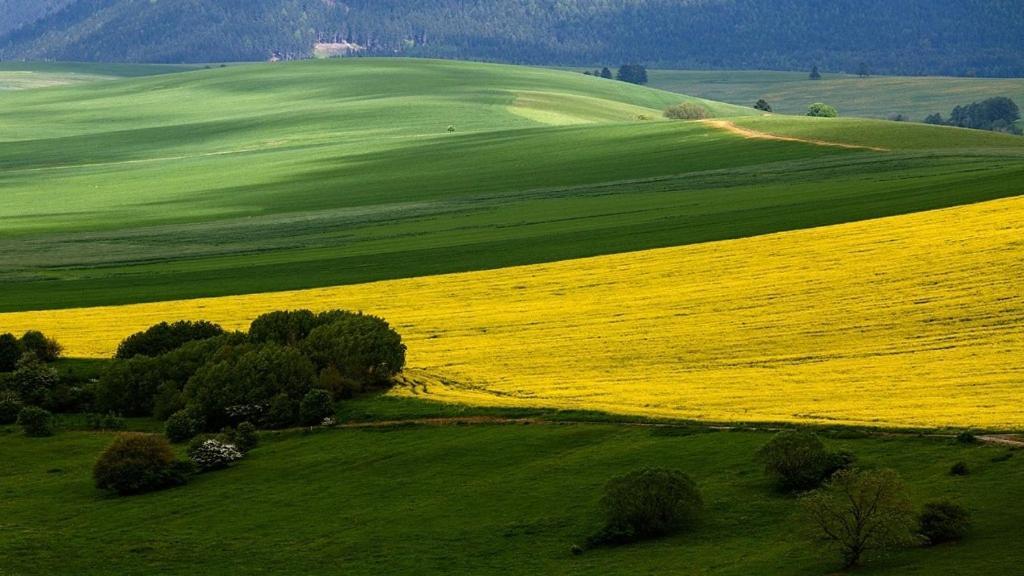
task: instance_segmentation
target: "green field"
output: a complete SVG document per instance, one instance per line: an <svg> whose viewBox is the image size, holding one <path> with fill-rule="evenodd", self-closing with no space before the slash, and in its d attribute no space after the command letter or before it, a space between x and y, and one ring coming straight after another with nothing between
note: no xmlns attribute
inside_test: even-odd
<svg viewBox="0 0 1024 576"><path fill-rule="evenodd" d="M652 70L649 74L652 87L750 107L760 98L765 98L776 112L786 114L804 114L809 103L825 102L836 106L842 116L885 118L892 114L903 114L918 122L937 111L946 117L954 106L963 105L997 96L1007 96L1024 105L1024 79L872 76L864 79L854 75L824 74L821 81L811 81L806 72Z"/></svg>
<svg viewBox="0 0 1024 576"><path fill-rule="evenodd" d="M6 200L0 207L0 312L292 289L496 267L738 237L930 209L1018 194L1024 163L1024 140L995 134L867 121L819 121L796 117L759 118L748 108L700 100L713 114L768 132L887 148L886 152L750 139L704 124L663 121L660 111L686 96L554 70L440 61L359 59L332 61L246 65L1 94L0 181Z"/></svg>
<svg viewBox="0 0 1024 576"><path fill-rule="evenodd" d="M127 64L23 62L0 62L0 91L21 90L88 83L106 80L182 72L196 68L196 66L174 65Z"/></svg>
<svg viewBox="0 0 1024 576"><path fill-rule="evenodd" d="M111 438L109 433L65 432L47 440L3 436L5 465L0 473L0 513L5 531L0 546L4 574L382 574L550 574L821 575L837 569L836 557L818 547L804 530L795 499L774 494L754 460L754 453L771 435L761 432L702 432L684 429L653 429L604 423L533 425L401 426L273 435L233 469L200 477L182 488L126 499L97 493L90 479L91 464ZM1006 448L959 446L947 439L894 437L827 440L831 447L853 451L865 465L895 467L905 479L917 504L943 497L960 502L974 512L975 528L967 540L955 545L905 550L874 560L857 573L915 575L1009 574L1024 562L1022 548L1012 545L1024 507L1024 458L993 462ZM594 550L575 558L569 550L600 526L598 499L607 478L643 465L671 466L691 473L702 489L708 508L698 531L625 548ZM963 460L973 469L970 477L950 477L948 468ZM431 407L404 407L427 415Z"/></svg>

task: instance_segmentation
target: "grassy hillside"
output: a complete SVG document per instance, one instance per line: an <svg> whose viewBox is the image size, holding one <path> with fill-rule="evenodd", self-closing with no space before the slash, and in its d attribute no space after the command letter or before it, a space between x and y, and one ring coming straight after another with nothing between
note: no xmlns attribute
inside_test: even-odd
<svg viewBox="0 0 1024 576"><path fill-rule="evenodd" d="M747 138L707 124L662 121L660 110L689 97L566 72L457 62L361 59L342 61L240 66L3 95L0 182L7 200L0 207L0 281L2 310L53 308L284 290L506 266L730 238L936 208L1016 194L1019 174L1024 168L1024 139L933 127L749 116L761 131L796 131L809 140L827 139L887 148L884 152ZM750 114L749 108L699 101L719 118Z"/></svg>
<svg viewBox="0 0 1024 576"><path fill-rule="evenodd" d="M163 320L204 318L240 329L264 311L303 308L362 310L387 317L409 342L408 376L415 386L398 391L469 404L503 406L545 406L718 421L788 421L915 427L1024 428L1024 414L1019 410L1023 309L1017 297L1024 197L943 210L754 238L459 275L441 276L336 288L45 313L0 314L0 326L16 332L37 328L57 337L72 355L109 357L125 336ZM856 187L839 197L875 201Z"/></svg>
<svg viewBox="0 0 1024 576"><path fill-rule="evenodd" d="M92 464L112 436L104 433L66 432L47 440L3 436L5 465L0 473L0 510L6 531L0 547L6 573L22 576L41 574L353 574L609 574L664 573L717 576L776 574L816 576L836 570L838 560L809 541L793 498L774 495L753 458L769 434L749 432L688 434L599 424L514 426L402 427L274 436L233 469L200 477L185 487L125 500L99 495L89 477ZM904 551L874 560L858 574L928 575L1011 574L1024 560L1022 549L1009 543L1024 512L1024 457L992 463L1006 448L955 446L947 440L905 438L829 440L830 446L854 452L865 465L894 467L905 477L916 503L950 497L974 511L975 528L962 544ZM675 466L693 475L704 493L708 511L698 531L625 548L592 551L575 558L569 550L599 527L598 499L608 477L645 465ZM964 460L974 473L962 478L948 475L950 464Z"/></svg>
<svg viewBox="0 0 1024 576"><path fill-rule="evenodd" d="M873 76L865 79L854 75L826 74L821 81L809 81L807 72L651 70L649 74L652 87L750 107L760 98L765 98L777 113L803 115L810 103L825 102L837 107L842 116L885 118L892 114L904 114L916 121L922 121L927 115L937 112L947 116L953 107L997 96L1007 96L1024 105L1024 78L968 78Z"/></svg>
<svg viewBox="0 0 1024 576"><path fill-rule="evenodd" d="M117 65L85 63L4 62L0 62L0 90L20 90L85 83L118 78L146 76L169 73L181 72L193 68L188 66L138 64L132 65Z"/></svg>

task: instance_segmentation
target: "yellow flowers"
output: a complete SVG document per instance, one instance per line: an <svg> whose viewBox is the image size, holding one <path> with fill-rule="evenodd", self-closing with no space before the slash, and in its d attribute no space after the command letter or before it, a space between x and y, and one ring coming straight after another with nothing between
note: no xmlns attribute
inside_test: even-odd
<svg viewBox="0 0 1024 576"><path fill-rule="evenodd" d="M110 356L121 337L161 320L205 318L238 329L262 311L300 307L357 309L384 316L402 333L409 346L409 380L420 384L397 389L397 394L423 394L439 400L493 405L548 406L720 421L803 421L898 426L1024 427L1024 197L950 209L745 239L514 268L323 289L116 307L0 315L0 331L35 328L57 337L72 355Z"/></svg>

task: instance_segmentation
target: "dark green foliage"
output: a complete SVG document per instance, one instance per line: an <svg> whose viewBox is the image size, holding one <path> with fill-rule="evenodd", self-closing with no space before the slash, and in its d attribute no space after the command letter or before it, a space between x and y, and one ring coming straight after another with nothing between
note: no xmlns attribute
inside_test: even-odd
<svg viewBox="0 0 1024 576"><path fill-rule="evenodd" d="M1021 118L1019 106L1011 99L1006 97L995 97L963 106L958 106L953 109L947 122L948 125L966 128L1010 133L1019 135L1023 132L1015 126L1015 122Z"/></svg>
<svg viewBox="0 0 1024 576"><path fill-rule="evenodd" d="M0 391L0 425L7 425L15 423L21 410L24 408L24 405L15 393L8 391Z"/></svg>
<svg viewBox="0 0 1024 576"><path fill-rule="evenodd" d="M708 118L712 115L706 108L697 104L689 102L685 102L668 108L664 111L664 116L669 119L688 120L699 120Z"/></svg>
<svg viewBox="0 0 1024 576"><path fill-rule="evenodd" d="M950 470L950 474L954 476L966 476L970 474L970 470L966 463L962 461L960 461L951 466Z"/></svg>
<svg viewBox="0 0 1024 576"><path fill-rule="evenodd" d="M249 422L243 422L238 425L230 439L237 447L241 452L246 453L256 447L259 443L259 433L255 426Z"/></svg>
<svg viewBox="0 0 1024 576"><path fill-rule="evenodd" d="M54 431L53 417L50 412L35 406L26 406L18 412L17 422L22 428L25 435L31 437L45 437L53 435Z"/></svg>
<svg viewBox="0 0 1024 576"><path fill-rule="evenodd" d="M641 85L648 84L648 76L646 67L639 64L625 64L620 67L616 75L616 79L620 81Z"/></svg>
<svg viewBox="0 0 1024 576"><path fill-rule="evenodd" d="M754 108L766 112L772 112L772 108L770 104L764 99L760 99L755 103Z"/></svg>
<svg viewBox="0 0 1024 576"><path fill-rule="evenodd" d="M184 396L188 407L202 417L208 429L217 429L238 419L250 419L252 410L265 408L280 394L297 403L310 389L316 378L316 372L311 362L298 350L273 344L267 344L257 347L246 347L239 353L226 358L215 357L195 373L186 386ZM288 423L274 421L274 425L294 425L296 421L294 417Z"/></svg>
<svg viewBox="0 0 1024 576"><path fill-rule="evenodd" d="M1011 451L1007 451L1002 454L993 457L989 460L994 463L998 463L1005 462L1013 458L1015 452Z"/></svg>
<svg viewBox="0 0 1024 576"><path fill-rule="evenodd" d="M940 113L934 113L924 118L924 123L932 125L945 125L946 121Z"/></svg>
<svg viewBox="0 0 1024 576"><path fill-rule="evenodd" d="M103 452L93 469L93 475L97 488L114 492L120 495L129 495L145 493L185 484L191 467L187 464L178 461L167 439L160 435L130 433L117 436L112 444Z"/></svg>
<svg viewBox="0 0 1024 576"><path fill-rule="evenodd" d="M819 71L818 66L814 65L808 77L812 80L821 80L822 77Z"/></svg>
<svg viewBox="0 0 1024 576"><path fill-rule="evenodd" d="M604 528L590 540L590 545L607 545L622 544L662 536L693 527L703 507L703 502L698 488L692 479L682 471L657 468L645 468L608 481L601 503L606 521Z"/></svg>
<svg viewBox="0 0 1024 576"><path fill-rule="evenodd" d="M147 416L156 414L165 417L183 407L183 402L180 393L191 376L217 354L228 354L239 350L245 339L244 334L233 333L207 339L189 342L170 352L156 357L141 356L118 360L111 364L101 378L96 389L96 401L101 410L132 416Z"/></svg>
<svg viewBox="0 0 1024 576"><path fill-rule="evenodd" d="M611 79L613 78L613 74L611 70L607 67L603 67L600 72L600 77L606 79Z"/></svg>
<svg viewBox="0 0 1024 576"><path fill-rule="evenodd" d="M815 434L799 431L785 431L777 434L758 452L758 459L764 464L766 472L778 490L785 492L810 490L819 486L833 474L852 465L854 457L847 453L831 453Z"/></svg>
<svg viewBox="0 0 1024 576"><path fill-rule="evenodd" d="M271 399L265 415L262 421L262 425L271 429L279 429L286 428L293 425L298 421L299 411L299 402L287 395L282 393Z"/></svg>
<svg viewBox="0 0 1024 576"><path fill-rule="evenodd" d="M815 117L832 118L838 117L838 111L832 106L822 103L814 103L808 107L807 116Z"/></svg>
<svg viewBox="0 0 1024 576"><path fill-rule="evenodd" d="M147 329L127 337L118 347L115 357L121 359L128 359L139 355L153 357L165 354L179 348L187 342L209 339L223 334L224 330L220 326L207 321L179 321L172 323L162 322Z"/></svg>
<svg viewBox="0 0 1024 576"><path fill-rule="evenodd" d="M89 413L85 415L85 425L87 429L97 431L122 431L127 430L127 424L123 418L113 414L107 414Z"/></svg>
<svg viewBox="0 0 1024 576"><path fill-rule="evenodd" d="M60 356L62 351L62 347L56 340L47 337L42 333L38 331L28 331L22 336L20 341L22 348L26 354L31 353L42 362L49 363L55 362Z"/></svg>
<svg viewBox="0 0 1024 576"><path fill-rule="evenodd" d="M980 443L980 442L976 435L969 431L965 431L958 434L955 439L957 443L967 445L975 445Z"/></svg>
<svg viewBox="0 0 1024 576"><path fill-rule="evenodd" d="M397 332L384 320L375 316L343 312L336 314L333 322L313 330L301 347L320 370L333 365L344 378L368 386L382 386L387 384L393 376L404 368L406 348Z"/></svg>
<svg viewBox="0 0 1024 576"><path fill-rule="evenodd" d="M10 372L16 369L17 362L23 352L22 344L17 337L9 333L0 334L0 372Z"/></svg>
<svg viewBox="0 0 1024 576"><path fill-rule="evenodd" d="M332 322L344 313L337 311L332 311L315 314L309 310L295 310L293 311L278 311L265 314L258 317L251 323L249 334L250 339L255 342L268 342L286 345L295 345L303 340L316 328Z"/></svg>
<svg viewBox="0 0 1024 576"><path fill-rule="evenodd" d="M327 367L320 371L317 387L330 392L333 398L337 400L351 398L363 390L362 384L354 380L345 378L337 368L333 365Z"/></svg>
<svg viewBox="0 0 1024 576"><path fill-rule="evenodd" d="M312 389L302 399L299 406L300 422L303 426L313 426L318 425L325 419L334 415L334 407L332 397L326 390L318 389Z"/></svg>
<svg viewBox="0 0 1024 576"><path fill-rule="evenodd" d="M177 443L183 442L191 439L201 432L203 428L203 422L197 415L188 410L181 410L171 415L166 421L164 427L166 437L172 442Z"/></svg>
<svg viewBox="0 0 1024 576"><path fill-rule="evenodd" d="M947 501L939 501L925 504L919 518L919 534L925 538L929 544L933 545L960 540L966 536L971 524L970 515L968 511L960 505Z"/></svg>
<svg viewBox="0 0 1024 576"><path fill-rule="evenodd" d="M49 404L52 393L59 384L59 379L56 371L51 367L43 363L33 354L24 354L17 364L17 368L10 379L10 388L17 393L21 401L26 405L43 406Z"/></svg>
<svg viewBox="0 0 1024 576"><path fill-rule="evenodd" d="M424 56L544 64L582 65L638 59L676 68L804 69L809 54L831 69L857 72L861 62L870 62L875 73L1021 75L1020 4L1012 1L908 0L874 0L853 4L801 0L706 2L670 0L567 0L555 3L548 0L415 0L348 0L344 3L295 0L161 0L157 3L126 0L79 0L67 9L0 39L3 59L109 60L155 62L265 61L275 51L286 57L308 57L318 38L349 40L367 49L359 54ZM44 10L22 8L18 22L30 22Z"/></svg>

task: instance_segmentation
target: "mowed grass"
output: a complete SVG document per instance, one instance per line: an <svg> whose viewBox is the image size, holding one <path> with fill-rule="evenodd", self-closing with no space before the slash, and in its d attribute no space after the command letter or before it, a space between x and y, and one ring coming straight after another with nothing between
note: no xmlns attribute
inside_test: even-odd
<svg viewBox="0 0 1024 576"><path fill-rule="evenodd" d="M751 109L703 101L717 116L754 122L765 131L800 129L812 139L852 140L890 149L884 153L744 138L705 124L663 121L660 110L687 97L568 72L497 65L417 60L360 60L238 66L3 95L0 186L6 198L0 209L0 310L9 311L127 303L317 287L508 266L741 237L943 207L1015 195L1024 166L1024 140L920 126L891 128L887 123L851 125L841 134L824 124L782 117L758 118Z"/></svg>
<svg viewBox="0 0 1024 576"><path fill-rule="evenodd" d="M808 104L824 101L837 107L843 116L885 118L892 114L905 114L915 121L922 121L927 115L937 112L947 116L953 107L997 96L1009 97L1024 104L1024 79L872 76L866 79L851 75L825 73L820 81L811 81L806 72L730 71L696 71L652 70L649 74L652 87L750 107L760 98L767 99L777 113L805 115Z"/></svg>
<svg viewBox="0 0 1024 576"><path fill-rule="evenodd" d="M14 575L297 574L663 574L745 576L750 574L821 575L838 569L837 557L811 540L794 498L773 494L753 456L771 434L751 432L679 433L605 424L540 425L407 427L273 435L233 469L198 477L186 487L132 498L108 497L96 491L90 478L92 464L113 436L107 433L64 432L50 439L28 439L13 434L3 437L5 466L0 471L0 512L5 530L0 545L4 573ZM949 440L906 437L827 441L831 448L853 451L865 466L894 467L905 479L916 504L947 497L971 509L975 525L969 538L955 545L901 551L876 559L857 573L913 575L1011 574L1024 562L1024 549L1012 544L1024 511L1024 457L995 462L1006 448L957 446ZM704 495L707 512L697 531L619 549L594 550L575 558L569 550L601 526L598 502L607 479L645 465L679 468L694 476ZM965 478L949 476L948 469L957 461L965 461L973 472Z"/></svg>
<svg viewBox="0 0 1024 576"><path fill-rule="evenodd" d="M2 314L0 324L7 331L40 329L63 342L71 356L110 356L124 336L163 320L203 318L241 329L263 311L299 308L361 310L384 316L404 335L409 347L409 385L396 393L480 405L599 410L613 413L719 421L775 421L909 427L1024 428L1024 412L1020 411L1024 309L1020 297L1024 196L936 211L744 239L498 270L299 291L110 307Z"/></svg>

